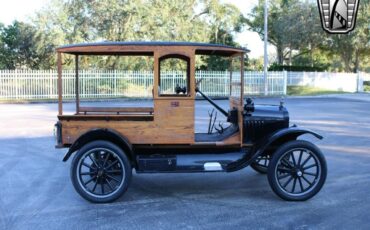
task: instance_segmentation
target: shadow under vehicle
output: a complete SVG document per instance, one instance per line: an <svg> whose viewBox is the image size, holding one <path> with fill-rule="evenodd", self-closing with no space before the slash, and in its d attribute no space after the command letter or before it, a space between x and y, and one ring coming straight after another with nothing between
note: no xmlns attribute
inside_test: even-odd
<svg viewBox="0 0 370 230"><path fill-rule="evenodd" d="M327 171L325 158L319 149L312 143L296 139L301 135L310 134L320 139L323 137L310 130L289 125L289 113L283 105L257 105L248 97L244 104L244 58L246 49L214 44L179 42L102 42L98 43L79 44L63 46L57 49L58 59L58 80L59 112L56 127L57 148L70 148L62 161L66 161L74 154L71 166L71 178L76 191L87 200L100 203L113 201L121 196L128 188L133 168L137 173L214 172L233 172L249 166L261 173L266 173L272 190L284 200L298 201L307 200L319 192L325 182ZM84 55L95 56L148 56L154 59L153 100L153 107L85 107L80 105L79 86L79 57ZM226 87L230 87L229 108L227 112L199 89L202 79L195 81L195 55L218 55L230 59L230 78ZM62 90L62 55L74 55L76 66L75 74L76 113L71 115L63 115ZM177 85L173 90L164 90L161 64L169 59L177 59L184 63L186 75L183 85ZM195 100L197 92L215 108L210 114L208 132L195 134ZM215 124L217 111L224 116L228 125Z"/></svg>

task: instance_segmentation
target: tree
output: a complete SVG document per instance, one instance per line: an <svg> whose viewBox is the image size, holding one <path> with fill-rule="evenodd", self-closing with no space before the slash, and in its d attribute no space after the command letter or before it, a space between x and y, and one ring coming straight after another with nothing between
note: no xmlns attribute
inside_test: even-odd
<svg viewBox="0 0 370 230"><path fill-rule="evenodd" d="M370 5L370 0L362 0L359 6L359 10L357 16L356 28L351 32L347 34L332 35L328 35L323 48L333 55L338 55L344 64L344 70L347 72L356 72L360 70L361 64L361 59L365 65L364 61L367 61L367 65L369 65L368 59L365 57L368 57L370 53L370 35L369 31ZM365 69L365 66L361 67Z"/></svg>
<svg viewBox="0 0 370 230"><path fill-rule="evenodd" d="M270 0L268 24L269 42L276 47L278 60L278 64L282 65L284 62L289 64L325 67L338 70L343 70L348 72L357 70L361 68L365 69L369 65L367 56L370 52L369 47L369 23L370 13L369 0L361 1L357 18L356 29L348 34L343 34L335 35L326 33L321 27L320 17L317 7L316 2L304 2L292 0ZM259 33L262 39L264 34L263 25L263 0L253 10L247 22L251 30Z"/></svg>
<svg viewBox="0 0 370 230"><path fill-rule="evenodd" d="M289 0L270 0L268 23L268 42L276 47L278 63L282 65L286 59L290 65L294 58L307 53L313 53L320 43L321 35L320 19L317 10L317 6L309 3L303 3L299 1ZM253 9L247 22L251 30L257 32L263 40L264 36L264 18L263 1L260 1L258 5ZM311 57L311 65L313 65L313 61Z"/></svg>
<svg viewBox="0 0 370 230"><path fill-rule="evenodd" d="M5 46L2 38L4 31L4 26L1 22L0 24L0 69L5 69L6 67L6 59Z"/></svg>
<svg viewBox="0 0 370 230"><path fill-rule="evenodd" d="M228 4L222 4L217 0L192 0L186 1L172 0L60 0L54 0L46 8L38 13L34 20L41 40L50 47L43 55L51 67L55 61L55 54L50 51L60 45L82 42L101 41L107 40L112 41L177 41L212 42L235 45L232 33L240 31L243 24L241 13L235 6ZM129 60L109 57L104 63L93 57L84 57L81 61L81 67L87 66L87 63L96 63L96 66L104 66L110 68L137 68L147 66L151 63L143 59ZM73 59L64 59L65 64L71 66ZM46 57L48 52L50 58Z"/></svg>
<svg viewBox="0 0 370 230"><path fill-rule="evenodd" d="M37 41L35 35L37 30L32 26L22 22L15 21L14 23L6 27L2 26L0 28L0 46L1 54L0 59L1 67L9 69L22 68L37 68L38 64L39 58L35 49L34 45Z"/></svg>
<svg viewBox="0 0 370 230"><path fill-rule="evenodd" d="M205 13L207 17L207 21L210 25L211 29L208 36L209 37L207 42L219 44L223 44L237 47L241 46L234 41L233 34L240 32L244 26L245 22L245 18L244 17L238 8L231 4L223 4L216 0L210 0L205 2L204 8L201 12ZM223 70L228 69L230 64L230 60L222 57L216 56L201 56L202 64L197 68L201 69L218 70Z"/></svg>

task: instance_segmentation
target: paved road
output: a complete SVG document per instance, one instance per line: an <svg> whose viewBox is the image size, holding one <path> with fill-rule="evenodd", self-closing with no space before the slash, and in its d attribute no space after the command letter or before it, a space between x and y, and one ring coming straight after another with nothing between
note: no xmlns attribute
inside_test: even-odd
<svg viewBox="0 0 370 230"><path fill-rule="evenodd" d="M283 201L273 194L268 184L266 176L257 174L249 168L233 173L187 174L134 174L131 185L126 194L116 202L111 204L91 204L82 199L74 190L69 178L69 170L70 162L64 164L61 160L65 150L54 150L54 138L51 135L57 109L56 104L0 105L0 229L251 229L347 229L351 228L368 229L370 225L370 106L369 95L351 97L291 98L285 101L290 112L292 122L319 132L326 137L323 141L315 141L325 153L328 163L328 179L322 191L310 201L296 203ZM205 101L197 101L197 124L204 129L207 120L199 118L210 108ZM256 103L277 103L280 99L257 99ZM72 111L74 104L66 104L67 110ZM227 101L218 101L222 106L227 107Z"/></svg>

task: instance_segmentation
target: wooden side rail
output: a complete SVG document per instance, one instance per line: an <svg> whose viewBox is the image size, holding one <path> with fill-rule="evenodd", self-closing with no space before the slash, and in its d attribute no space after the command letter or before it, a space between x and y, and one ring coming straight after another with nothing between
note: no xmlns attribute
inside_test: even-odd
<svg viewBox="0 0 370 230"><path fill-rule="evenodd" d="M154 108L150 107L80 107L79 110L79 112L85 114L85 115L88 113L114 113L118 114L123 113L127 114L128 113L146 113L153 114L154 110Z"/></svg>
<svg viewBox="0 0 370 230"><path fill-rule="evenodd" d="M153 121L154 119L153 115L148 115L150 114L145 115L143 114L139 115L139 114L114 115L102 114L88 115L84 115L78 114L80 115L59 115L58 118L61 121L91 121L100 120L109 121L113 120L120 121Z"/></svg>

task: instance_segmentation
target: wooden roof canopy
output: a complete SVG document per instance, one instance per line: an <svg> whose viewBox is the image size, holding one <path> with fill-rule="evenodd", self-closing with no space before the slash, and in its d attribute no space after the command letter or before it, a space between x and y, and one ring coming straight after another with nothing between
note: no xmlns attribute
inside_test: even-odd
<svg viewBox="0 0 370 230"><path fill-rule="evenodd" d="M129 55L152 56L156 50L167 49L175 49L180 48L195 49L195 54L202 55L210 55L231 56L236 54L240 54L245 53L250 51L244 48L238 48L230 46L219 44L202 43L188 42L97 42L93 43L84 43L67 45L56 48L56 52L77 55Z"/></svg>

